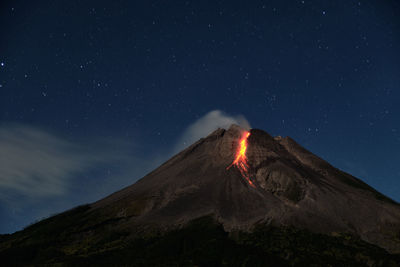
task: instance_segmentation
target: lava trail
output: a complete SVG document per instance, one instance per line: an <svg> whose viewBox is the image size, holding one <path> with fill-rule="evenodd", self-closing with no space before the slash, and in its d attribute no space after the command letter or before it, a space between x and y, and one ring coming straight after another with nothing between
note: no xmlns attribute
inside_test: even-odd
<svg viewBox="0 0 400 267"><path fill-rule="evenodd" d="M237 149L235 160L226 168L227 170L233 166L235 165L239 170L241 174L246 180L249 184L250 186L255 187L255 186L251 180L248 171L249 171L249 167L246 155L247 145L248 147L247 140L250 135L250 132L246 131L247 132L244 132L239 144L238 151Z"/></svg>

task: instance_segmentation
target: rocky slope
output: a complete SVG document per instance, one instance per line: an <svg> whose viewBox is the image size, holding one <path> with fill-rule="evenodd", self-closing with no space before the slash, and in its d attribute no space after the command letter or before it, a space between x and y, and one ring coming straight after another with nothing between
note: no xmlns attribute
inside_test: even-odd
<svg viewBox="0 0 400 267"><path fill-rule="evenodd" d="M274 138L264 131L253 129L248 139L248 148L246 153L250 167L249 174L255 185L254 188L247 183L237 168L226 169L234 158L244 129L234 125L229 130L219 129L192 145L134 184L108 197L93 204L91 208L109 217L129 218L126 222L127 227L133 225L157 225L164 227L182 225L191 220L203 216L212 214L228 231L232 229L251 230L256 224L265 223L281 226L291 226L308 229L314 232L330 234L342 232L354 234L366 241L384 248L391 252L400 252L400 206L356 178L337 169L303 148L290 138Z"/></svg>
<svg viewBox="0 0 400 267"><path fill-rule="evenodd" d="M116 261L122 255L126 256L127 261L141 259L145 249L155 249L160 242L162 249L177 245L176 255L179 259L170 264L182 264L180 256L186 248L189 237L187 227L200 218L210 218L211 224L201 224L202 229L188 228L201 240L199 232L214 229L201 246L205 253L211 253L213 245L207 250L208 242L228 242L233 249L229 253L238 254L237 249L242 248L246 251L255 250L261 258L269 257L281 263L296 262L299 257L306 263L311 254L322 262L326 259L336 259L335 265L359 258L360 262L367 263L374 259L374 264L383 266L390 257L388 253L400 253L400 205L386 197L358 179L337 169L305 149L290 138L274 137L263 131L252 128L246 142L246 174L251 181L251 185L237 166L229 168L237 155L245 130L233 124L228 130L219 129L190 146L132 185L92 204L80 207L42 221L14 234L0 237L0 256L12 260L19 259L20 254L28 255L24 262L55 263L91 260L98 264L103 257ZM316 250L325 244L327 250L320 255ZM133 246L139 254L128 254ZM160 249L156 249L154 257L161 254ZM239 259L247 263L246 255ZM293 247L290 242L301 244ZM217 225L215 229L209 225Z"/></svg>

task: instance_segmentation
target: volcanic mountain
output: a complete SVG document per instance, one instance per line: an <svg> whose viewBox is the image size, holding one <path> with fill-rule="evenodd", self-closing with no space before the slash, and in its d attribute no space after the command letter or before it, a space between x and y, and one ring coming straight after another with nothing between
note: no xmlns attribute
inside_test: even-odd
<svg viewBox="0 0 400 267"><path fill-rule="evenodd" d="M379 265L390 263L394 265L399 258L393 254L400 253L400 205L351 175L341 171L302 147L289 137L273 137L264 131L255 129L249 131L233 124L228 130L218 129L181 152L135 183L97 202L68 211L30 226L22 231L0 238L0 257L4 257L12 262L19 252L24 251L30 255L26 260L41 263L66 263L75 264L95 257L109 260L127 257L126 250L132 242L136 242L129 252L153 248L178 246L177 253L195 253L184 259L168 258L169 264L188 265L202 264L200 260L193 260L198 253L215 249L210 245L196 247L194 239L190 239L190 233L195 232L202 241L210 227L198 229L199 225L209 224L217 227L211 240L223 240L224 252L227 246L235 251L254 253L268 253L260 257L266 261L274 258L278 265L304 263L309 259L300 255L312 255L320 259L320 263L329 258L334 260L343 256L345 260L351 259L363 264L371 263ZM134 265L149 265L148 259L141 255ZM290 242L302 243L307 249L292 248ZM312 244L331 244L321 252L311 252L311 245L316 251L325 246ZM226 259L217 261L217 265L234 264ZM151 257L158 258L162 249L156 249ZM123 249L126 256L116 256ZM347 256L339 255L337 251L344 251ZM283 245L281 240L292 240ZM264 235L263 242L258 240Z"/></svg>

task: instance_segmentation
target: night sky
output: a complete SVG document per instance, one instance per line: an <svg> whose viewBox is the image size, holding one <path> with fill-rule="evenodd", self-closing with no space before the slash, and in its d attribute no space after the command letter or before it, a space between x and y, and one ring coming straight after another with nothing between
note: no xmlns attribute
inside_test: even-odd
<svg viewBox="0 0 400 267"><path fill-rule="evenodd" d="M92 202L134 182L178 151L219 126L223 128L233 122L265 130L273 135L290 136L306 148L341 169L354 175L395 200L400 200L400 3L394 0L356 1L343 0L331 1L70 1L1 1L0 14L0 233L14 232L37 220L81 204Z"/></svg>

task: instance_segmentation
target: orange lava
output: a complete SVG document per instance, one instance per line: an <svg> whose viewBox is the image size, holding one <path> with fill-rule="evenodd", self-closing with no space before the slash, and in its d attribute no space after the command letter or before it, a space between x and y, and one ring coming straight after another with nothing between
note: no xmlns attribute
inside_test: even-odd
<svg viewBox="0 0 400 267"><path fill-rule="evenodd" d="M240 141L238 151L237 151L235 160L226 168L227 170L233 166L234 165L238 168L241 174L246 180L249 184L250 186L255 187L255 186L251 180L249 174L248 175L249 166L247 160L246 154L247 146L247 139L250 135L250 132L245 131Z"/></svg>

